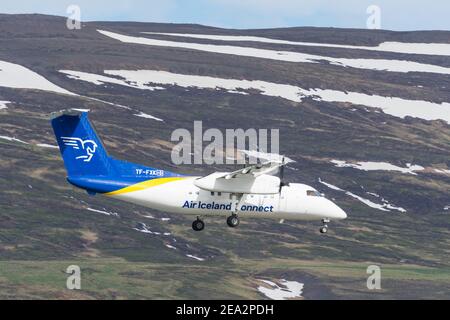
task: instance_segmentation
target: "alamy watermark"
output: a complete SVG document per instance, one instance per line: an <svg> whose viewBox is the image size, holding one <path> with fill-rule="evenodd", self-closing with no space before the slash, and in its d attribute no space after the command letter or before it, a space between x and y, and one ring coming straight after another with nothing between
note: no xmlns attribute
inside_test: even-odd
<svg viewBox="0 0 450 320"><path fill-rule="evenodd" d="M377 5L371 5L367 7L366 12L369 16L366 21L366 25L368 29L381 29L381 8Z"/></svg>
<svg viewBox="0 0 450 320"><path fill-rule="evenodd" d="M69 5L66 10L66 12L68 15L66 22L66 25L69 30L80 30L81 28L81 8L77 5Z"/></svg>
<svg viewBox="0 0 450 320"><path fill-rule="evenodd" d="M70 290L80 290L81 288L81 270L79 266L77 265L71 265L67 267L66 272L67 273L71 275L67 277L66 283L66 288Z"/></svg>
<svg viewBox="0 0 450 320"><path fill-rule="evenodd" d="M279 129L260 129L250 128L245 130L241 128L235 129L225 129L225 132L215 128L210 128L204 131L202 121L194 121L193 134L188 130L184 128L178 128L171 133L171 142L178 142L173 148L171 154L172 162L177 165L182 164L247 164L256 164L258 161L257 157L249 157L246 161L245 157L240 156L239 151L244 150L258 151L261 154L271 154L278 155L279 151Z"/></svg>
<svg viewBox="0 0 450 320"><path fill-rule="evenodd" d="M368 290L380 290L381 288L381 269L379 266L375 265L369 265L367 268L366 273L371 275L367 278L366 286L367 285Z"/></svg>

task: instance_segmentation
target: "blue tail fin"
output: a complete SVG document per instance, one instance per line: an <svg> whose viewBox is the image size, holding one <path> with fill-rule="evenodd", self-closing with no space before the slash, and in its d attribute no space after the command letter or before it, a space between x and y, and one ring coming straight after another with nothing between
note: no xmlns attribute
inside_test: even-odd
<svg viewBox="0 0 450 320"><path fill-rule="evenodd" d="M64 162L69 177L90 175L105 176L112 174L113 168L109 157L104 147L94 129L89 122L86 112L75 114L64 114L55 118L51 121Z"/></svg>
<svg viewBox="0 0 450 320"><path fill-rule="evenodd" d="M112 192L130 185L152 179L172 177L178 177L182 175L125 161L115 159L108 155L102 143L88 119L88 113L72 112L57 116L51 121L64 162L68 175L67 179L72 184L87 191L91 194Z"/></svg>

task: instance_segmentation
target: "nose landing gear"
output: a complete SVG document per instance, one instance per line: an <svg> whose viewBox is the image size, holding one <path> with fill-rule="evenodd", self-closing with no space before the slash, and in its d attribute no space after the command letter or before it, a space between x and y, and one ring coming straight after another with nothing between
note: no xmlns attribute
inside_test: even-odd
<svg viewBox="0 0 450 320"><path fill-rule="evenodd" d="M331 221L327 218L323 219L322 218L322 222L323 226L319 229L320 233L324 234L327 233L328 229L328 227L327 223L328 223Z"/></svg>

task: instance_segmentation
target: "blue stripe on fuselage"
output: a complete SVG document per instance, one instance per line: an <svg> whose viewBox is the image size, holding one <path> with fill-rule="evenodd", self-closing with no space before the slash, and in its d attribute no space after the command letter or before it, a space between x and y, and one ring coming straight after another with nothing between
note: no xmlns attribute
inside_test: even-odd
<svg viewBox="0 0 450 320"><path fill-rule="evenodd" d="M102 176L103 175L87 175L71 176L67 177L68 181L75 186L84 189L90 193L106 193L115 191L141 182L159 178L174 177L181 177L182 175L167 171L149 167L147 167L125 161L110 158L112 167L111 174Z"/></svg>

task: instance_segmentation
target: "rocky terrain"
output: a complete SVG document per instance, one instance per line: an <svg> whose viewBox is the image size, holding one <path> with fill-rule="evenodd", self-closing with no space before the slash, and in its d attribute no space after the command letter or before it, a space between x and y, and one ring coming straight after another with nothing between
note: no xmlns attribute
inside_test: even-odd
<svg viewBox="0 0 450 320"><path fill-rule="evenodd" d="M450 285L450 31L401 32L322 28L300 28L253 30L228 30L197 25L109 22L83 22L81 30L67 30L65 18L40 15L0 15L0 298L17 299L51 298L86 299L159 299L170 298L207 299L259 299L282 298L307 299L449 299ZM118 158L188 174L205 175L216 170L232 170L233 166L172 165L170 134L176 128L192 129L194 120L203 120L203 128L280 128L280 152L294 160L285 171L287 180L313 185L349 213L347 220L331 223L329 233L320 236L317 223L242 219L239 229L228 228L222 219L207 219L204 232L192 232L190 218L159 212L82 192L65 182L65 172L47 116L52 112L69 108L87 109L110 154ZM66 267L75 264L82 268L82 290L66 290ZM375 264L382 268L381 290L367 290L367 266Z"/></svg>

